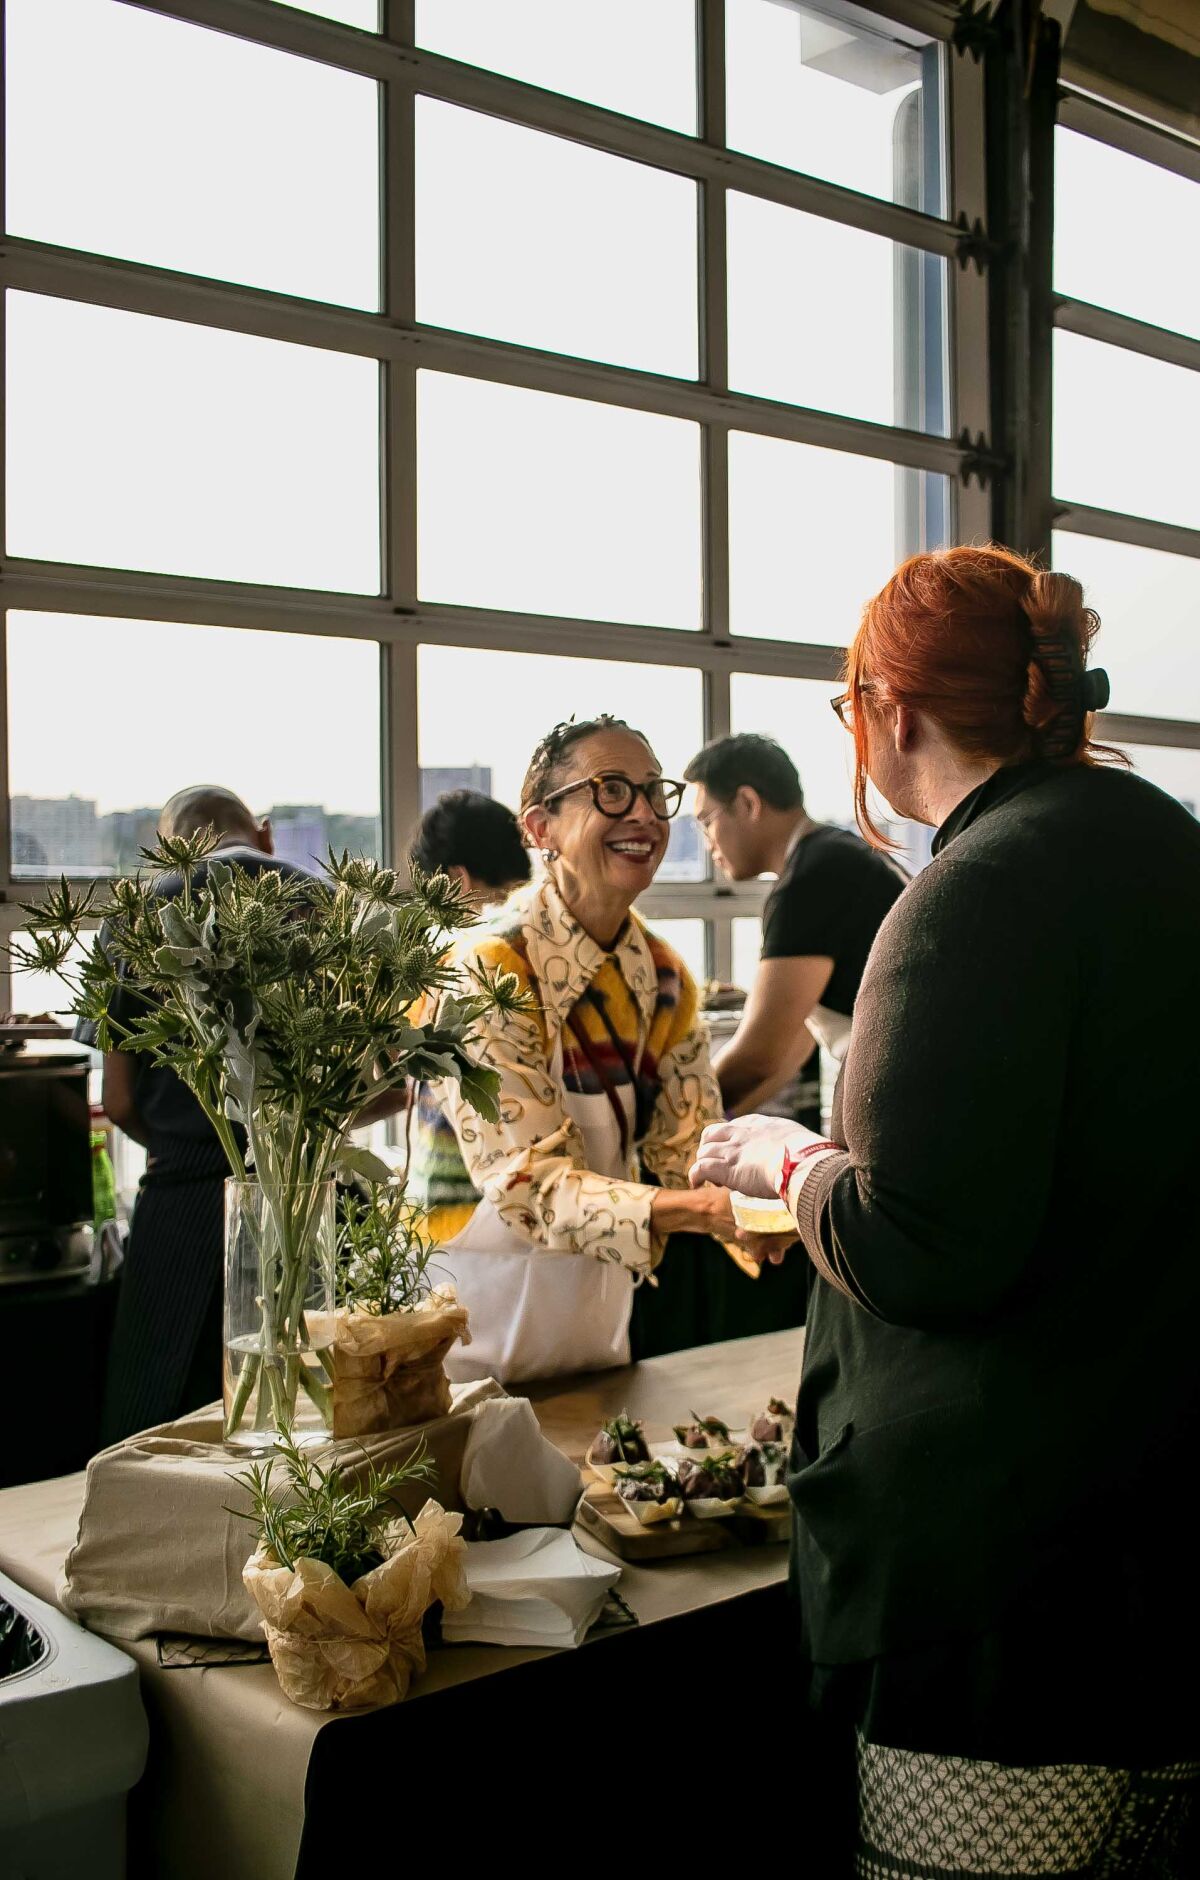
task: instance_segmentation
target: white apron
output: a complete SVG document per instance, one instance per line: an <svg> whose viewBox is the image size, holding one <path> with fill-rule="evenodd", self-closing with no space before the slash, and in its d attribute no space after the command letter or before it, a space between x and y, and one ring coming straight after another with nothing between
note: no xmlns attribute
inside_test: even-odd
<svg viewBox="0 0 1200 1880"><path fill-rule="evenodd" d="M630 1362L629 1327L634 1286L633 1275L624 1267L579 1253L550 1253L508 1228L489 1201L482 1198L465 1228L436 1252L438 1270L452 1277L470 1316L471 1345L453 1347L446 1361L446 1372L454 1383L492 1377L503 1383L620 1366ZM581 1130L587 1169L617 1179L630 1179L622 1154L620 1130L611 1106L562 1090L564 1109ZM562 1086L561 1042L550 1074ZM633 1090L627 1086L619 1091L632 1121Z"/></svg>

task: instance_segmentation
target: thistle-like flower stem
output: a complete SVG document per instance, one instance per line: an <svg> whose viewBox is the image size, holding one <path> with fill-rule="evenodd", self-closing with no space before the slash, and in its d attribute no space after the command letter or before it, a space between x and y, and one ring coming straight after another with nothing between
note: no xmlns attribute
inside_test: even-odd
<svg viewBox="0 0 1200 1880"><path fill-rule="evenodd" d="M262 1356L258 1353L251 1353L246 1356L223 1429L223 1436L227 1441L241 1425L255 1382L262 1367Z"/></svg>

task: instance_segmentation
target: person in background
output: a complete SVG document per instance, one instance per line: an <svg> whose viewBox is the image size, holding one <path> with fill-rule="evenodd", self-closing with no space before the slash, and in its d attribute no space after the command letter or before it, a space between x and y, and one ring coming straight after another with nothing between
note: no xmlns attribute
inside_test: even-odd
<svg viewBox="0 0 1200 1880"><path fill-rule="evenodd" d="M544 873L514 897L490 926L463 935L454 953L461 974L510 972L531 1001L526 1012L494 1012L480 1026L479 1058L502 1079L496 1118L478 1116L453 1082L436 1083L419 1132L409 1193L430 1212L440 1268L453 1277L471 1314L472 1344L449 1360L452 1374L513 1380L624 1364L635 1353L697 1343L715 1335L700 1322L696 1293L697 1243L671 1239L687 1231L751 1293L757 1289L708 1236L733 1231L729 1197L719 1190L691 1192L686 1177L704 1126L721 1114L695 987L681 959L631 911L661 865L683 785L666 779L646 738L621 720L607 716L555 726L534 752L521 793L522 825L544 860Z"/></svg>
<svg viewBox="0 0 1200 1880"><path fill-rule="evenodd" d="M530 880L531 862L515 817L507 806L483 793L468 789L458 789L442 794L421 818L411 845L411 860L428 876L440 870L458 881L481 914L505 900L510 893Z"/></svg>
<svg viewBox="0 0 1200 1880"><path fill-rule="evenodd" d="M692 1178L786 1201L813 1277L789 1484L794 1510L793 1579L816 1740L800 1753L816 1801L845 1796L843 1837L808 1819L831 1871L904 1877L1011 1873L1176 1880L1197 1872L1193 1814L1200 1799L1200 1632L1192 1520L1200 1415L1196 1346L1200 1291L1196 1150L1200 1129L1200 823L1092 739L1093 712L1107 704L1107 676L1086 666L1098 622L1076 582L1005 550L961 547L908 560L864 612L838 706L854 738L859 826L879 843L865 803L868 777L898 813L937 828L933 858L884 921L864 977L828 1143L777 1119L742 1117L708 1131ZM1112 1052L1137 1065L1146 1119L1135 1126L1112 1101Z"/></svg>
<svg viewBox="0 0 1200 1880"><path fill-rule="evenodd" d="M115 1443L130 1433L179 1416L220 1396L222 1385L223 1190L229 1168L223 1149L196 1099L173 1072L153 1064L146 1054L111 1051L104 1054L102 1104L108 1119L147 1150L147 1162L131 1221L110 1349L101 1422L101 1444ZM157 827L162 838L192 838L210 827L220 839L215 854L251 873L270 868L292 877L307 872L274 857L270 821L257 821L240 797L218 785L200 785L178 792L164 807ZM114 1023L126 1026L146 1007L138 995L118 989L109 1007ZM164 899L180 891L181 877L167 874L155 886ZM75 1037L94 1044L95 1026L81 1021ZM203 880L204 863L192 878Z"/></svg>
<svg viewBox="0 0 1200 1880"><path fill-rule="evenodd" d="M696 788L695 813L718 867L737 882L772 873L777 879L764 907L761 959L737 1032L716 1056L714 1064L727 1114L761 1109L792 1081L818 1043L838 1067L845 1053L856 995L876 933L908 881L898 866L848 831L816 822L807 813L796 765L776 741L754 733L721 738L706 745L687 767L685 776Z"/></svg>

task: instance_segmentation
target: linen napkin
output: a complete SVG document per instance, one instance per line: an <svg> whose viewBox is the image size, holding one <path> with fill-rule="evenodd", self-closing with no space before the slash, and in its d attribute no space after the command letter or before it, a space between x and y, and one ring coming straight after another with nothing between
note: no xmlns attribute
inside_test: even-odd
<svg viewBox="0 0 1200 1880"><path fill-rule="evenodd" d="M578 1467L543 1437L529 1399L499 1395L478 1407L463 1453L460 1480L465 1505L472 1509L495 1509L510 1525L570 1525L584 1488Z"/></svg>
<svg viewBox="0 0 1200 1880"><path fill-rule="evenodd" d="M489 1543L470 1543L466 1549L465 1576L472 1598L466 1607L443 1615L442 1634L446 1643L472 1640L486 1643L569 1649L579 1646L603 1606L609 1588L619 1580L622 1570L580 1550L571 1533L551 1528L532 1529Z"/></svg>

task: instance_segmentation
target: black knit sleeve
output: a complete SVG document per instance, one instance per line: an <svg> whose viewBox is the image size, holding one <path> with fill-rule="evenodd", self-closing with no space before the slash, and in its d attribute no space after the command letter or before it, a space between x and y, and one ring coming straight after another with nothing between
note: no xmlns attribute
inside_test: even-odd
<svg viewBox="0 0 1200 1880"><path fill-rule="evenodd" d="M1077 943L1060 909L1013 864L978 856L961 863L948 854L914 883L893 913L862 983L842 1090L842 1128L847 1153L816 1166L796 1202L801 1235L817 1268L873 1314L895 1323L936 1331L977 1323L992 1314L1018 1285L1032 1255L1049 1194L1077 996Z"/></svg>

